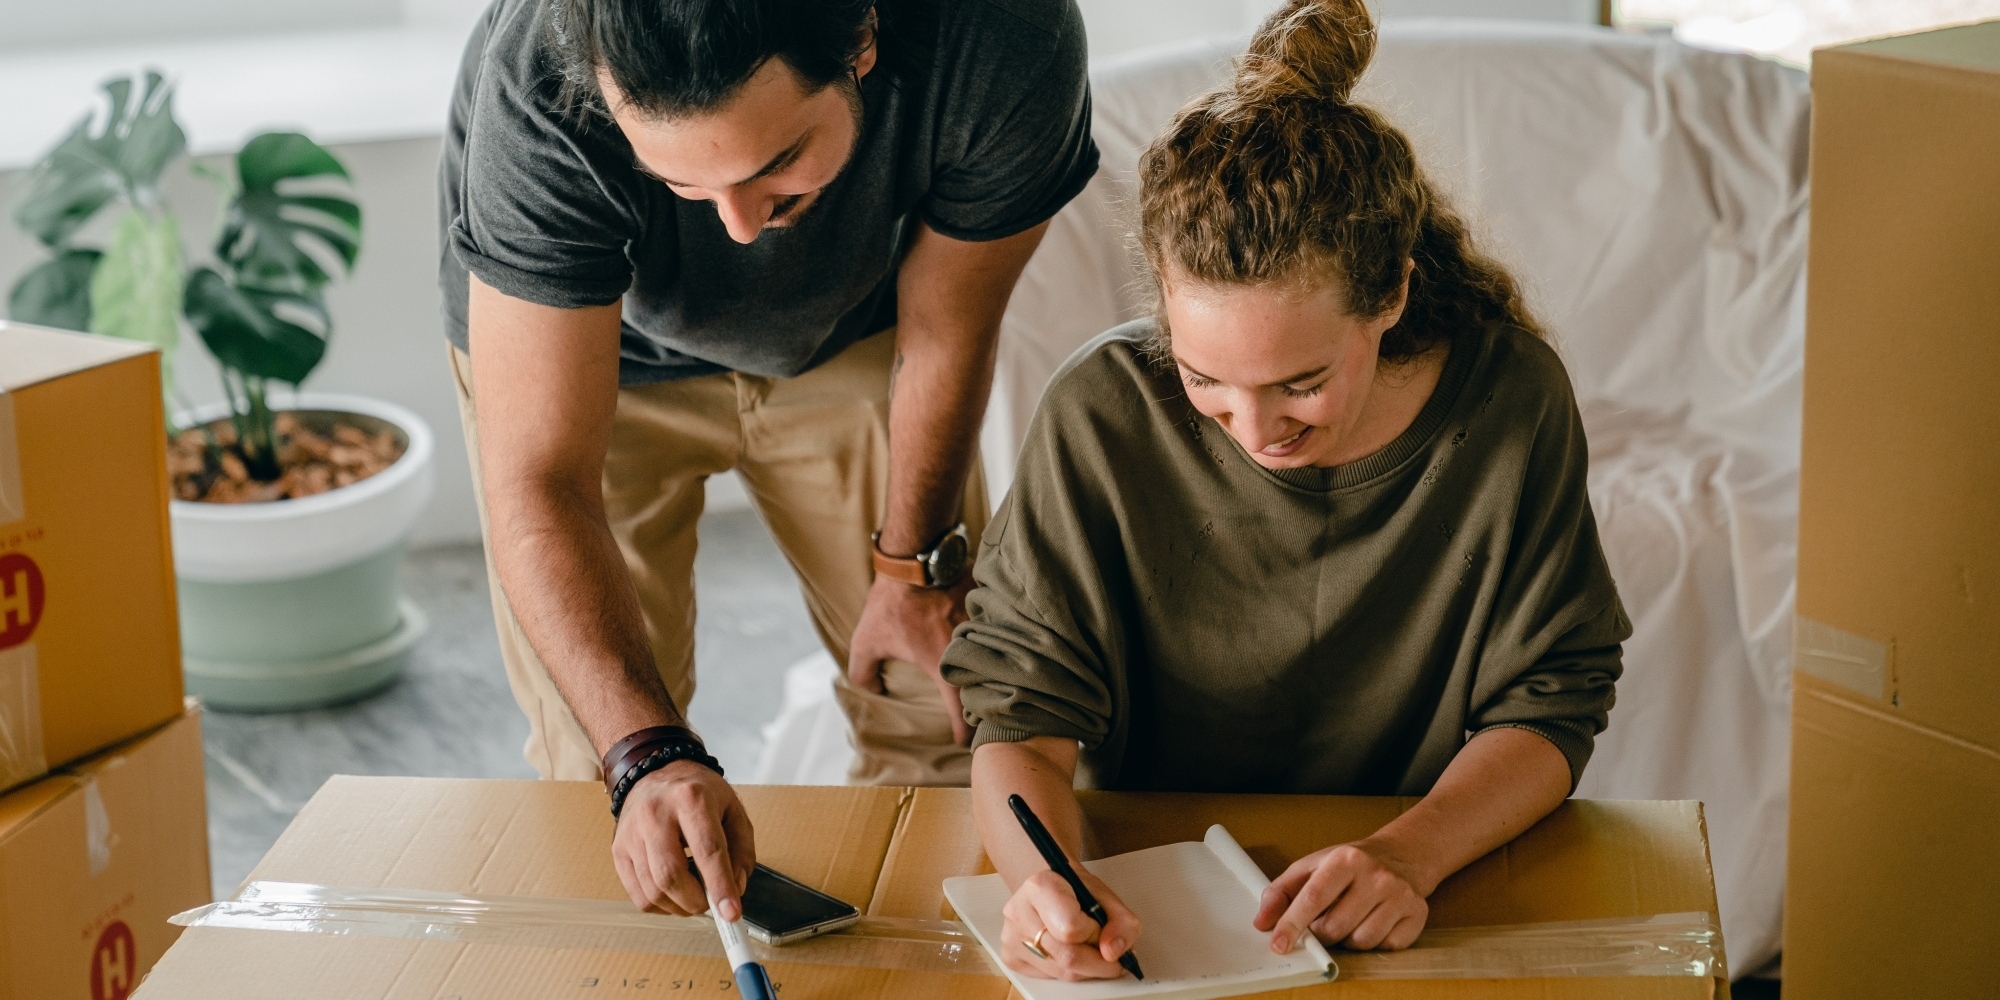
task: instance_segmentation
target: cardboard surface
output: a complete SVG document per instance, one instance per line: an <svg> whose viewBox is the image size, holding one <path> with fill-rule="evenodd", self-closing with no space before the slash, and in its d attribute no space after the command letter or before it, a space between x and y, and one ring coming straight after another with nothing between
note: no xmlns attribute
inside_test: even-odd
<svg viewBox="0 0 2000 1000"><path fill-rule="evenodd" d="M1717 915L1704 823L1698 802L1571 801L1517 840L1463 870L1440 886L1431 901L1431 927L1461 927L1591 919L1696 911ZM1079 799L1100 857L1180 841L1199 840L1211 823L1225 826L1266 874L1274 877L1296 859L1330 845L1368 836L1417 800L1396 798L1079 792ZM951 915L939 884L944 877L993 871L978 844L968 789L916 789L883 872L871 915L930 918ZM1653 979L1535 979L1449 982L1353 981L1261 994L1265 997L1577 997L1704 997L1727 994L1725 982L1664 978ZM990 995L996 999L1015 995L1001 982Z"/></svg>
<svg viewBox="0 0 2000 1000"><path fill-rule="evenodd" d="M1794 696L1794 761L1784 984L1787 995L1807 998L1954 997L1991 996L2000 989L2000 950L1993 945L2000 914L2000 753L1905 722L1888 711L1859 706L1824 683L1801 677Z"/></svg>
<svg viewBox="0 0 2000 1000"><path fill-rule="evenodd" d="M570 899L624 900L607 849L613 829L600 786L582 783L336 778L321 789L250 877L255 880ZM666 992L675 996L726 996L733 991L722 959L556 946L539 947L195 926L187 931L136 994L139 1000L244 1000L338 998L413 1000L593 1000ZM1572 803L1524 838L1448 883L1437 898L1439 920L1467 926L1715 909L1699 807L1691 803ZM983 869L964 790L749 786L740 789L758 832L759 860L853 903L874 917L939 917L942 877ZM1410 800L1266 796L1153 796L1092 793L1083 800L1110 853L1200 835L1209 822L1227 823L1267 871L1302 853L1371 831ZM1714 980L1661 978L1344 983L1278 995L1363 997L1708 997L1722 987ZM1002 1000L1011 990L999 977L777 963L769 967L787 999L945 997Z"/></svg>
<svg viewBox="0 0 2000 1000"><path fill-rule="evenodd" d="M603 786L594 783L335 777L316 794L250 876L250 880L626 901L608 849L614 828ZM722 959L564 948L533 948L199 927L190 929L137 993L143 1000L361 998L497 1000L645 996L648 990L679 996L723 995L731 974ZM906 794L905 789L738 786L758 835L758 861L867 910ZM809 970L772 966L773 977L789 986L787 1000L816 996L929 995L884 993L898 974L861 969Z"/></svg>
<svg viewBox="0 0 2000 1000"><path fill-rule="evenodd" d="M1784 971L1786 994L1807 999L2000 994L2000 961L1992 942L2000 919L2000 503L2000 177L2000 21L1819 50L1813 67L1812 203L1799 548L1798 615Z"/></svg>
<svg viewBox="0 0 2000 1000"><path fill-rule="evenodd" d="M623 901L628 898L613 868L609 848L615 826L602 785L591 782L486 781L335 776L315 795L247 878L336 885ZM866 910L906 792L900 788L736 786L756 828L759 861Z"/></svg>
<svg viewBox="0 0 2000 1000"><path fill-rule="evenodd" d="M167 917L208 900L210 890L199 711L191 710L165 728L0 798L0 1000L122 1000L179 935Z"/></svg>
<svg viewBox="0 0 2000 1000"><path fill-rule="evenodd" d="M166 501L165 434L157 353L144 346L0 322L0 544L0 790L172 720L181 710L180 648Z"/></svg>
<svg viewBox="0 0 2000 1000"><path fill-rule="evenodd" d="M1884 652L1880 691L1853 693L1909 721L1993 748L2000 743L2000 409L2000 127L2000 21L1819 51L1815 56L1810 246L1797 608L1801 617L1878 645Z"/></svg>

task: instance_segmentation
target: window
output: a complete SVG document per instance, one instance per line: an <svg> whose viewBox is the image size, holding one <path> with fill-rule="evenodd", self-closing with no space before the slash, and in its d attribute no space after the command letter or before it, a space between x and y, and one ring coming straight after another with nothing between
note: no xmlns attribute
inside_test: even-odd
<svg viewBox="0 0 2000 1000"><path fill-rule="evenodd" d="M1815 48L1883 35L1909 33L1939 26L2000 17L2000 0L1616 0L1615 23L1637 26L1670 24L1677 37L1691 45L1747 51L1804 66Z"/></svg>

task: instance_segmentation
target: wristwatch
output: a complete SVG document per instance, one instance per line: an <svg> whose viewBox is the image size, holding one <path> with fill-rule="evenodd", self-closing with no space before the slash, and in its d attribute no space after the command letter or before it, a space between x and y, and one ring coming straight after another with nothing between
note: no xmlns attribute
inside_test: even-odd
<svg viewBox="0 0 2000 1000"><path fill-rule="evenodd" d="M880 531L871 536L874 568L877 575L915 586L936 589L948 589L960 581L971 566L968 529L962 521L930 547L909 557L890 556L882 551L879 543Z"/></svg>

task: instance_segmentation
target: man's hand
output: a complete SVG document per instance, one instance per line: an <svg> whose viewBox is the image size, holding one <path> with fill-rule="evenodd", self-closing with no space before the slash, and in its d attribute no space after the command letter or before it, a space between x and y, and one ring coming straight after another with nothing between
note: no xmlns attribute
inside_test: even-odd
<svg viewBox="0 0 2000 1000"><path fill-rule="evenodd" d="M884 660L897 659L911 663L925 671L939 690L951 722L956 743L969 747L972 733L965 721L958 689L941 677L940 662L955 627L966 619L963 601L973 585L970 573L949 590L926 589L879 576L872 583L863 612L851 642L847 672L850 683L870 692L885 693L880 676Z"/></svg>
<svg viewBox="0 0 2000 1000"><path fill-rule="evenodd" d="M1278 954L1290 953L1308 929L1323 942L1358 950L1407 948L1418 937L1428 917L1428 904L1408 874L1382 852L1363 841L1325 848L1294 863L1265 890L1252 926L1272 934L1271 947Z"/></svg>
<svg viewBox="0 0 2000 1000"><path fill-rule="evenodd" d="M1119 978L1128 974L1116 961L1136 942L1142 931L1140 922L1111 890L1086 869L1076 870L1105 911L1108 921L1102 928L1082 912L1074 892L1062 877L1046 869L1026 879L1003 907L1002 960L1011 968L1035 977L1076 981ZM1035 955L1027 946L1034 941L1046 957Z"/></svg>
<svg viewBox="0 0 2000 1000"><path fill-rule="evenodd" d="M613 851L616 870L631 899L643 910L678 915L704 913L713 894L718 912L728 921L742 917L740 898L756 861L751 823L733 788L718 773L693 761L678 761L642 777L627 793L614 836ZM700 881L689 872L687 853L691 853Z"/></svg>

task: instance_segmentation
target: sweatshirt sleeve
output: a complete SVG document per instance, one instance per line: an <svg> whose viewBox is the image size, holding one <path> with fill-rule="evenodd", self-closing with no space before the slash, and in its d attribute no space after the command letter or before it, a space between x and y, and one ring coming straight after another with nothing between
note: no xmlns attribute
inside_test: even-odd
<svg viewBox="0 0 2000 1000"><path fill-rule="evenodd" d="M959 687L967 718L974 726L973 746L1047 736L1075 739L1091 750L1104 743L1125 692L1125 644L1113 595L1131 590L1106 584L1123 571L1122 538L1105 500L1104 459L1090 454L1103 446L1088 414L1063 403L1080 395L1075 373L1051 386L1032 424L1009 496L983 537L975 570L978 587L967 598L969 620L959 626L941 662L944 679ZM1065 425L1081 432L1062 434Z"/></svg>
<svg viewBox="0 0 2000 1000"><path fill-rule="evenodd" d="M1595 736L1605 728L1622 668L1621 645L1632 633L1602 550L1586 488L1587 446L1581 418L1552 352L1545 361L1558 369L1551 383L1558 385L1537 428L1491 623L1479 660L1466 727L1473 734L1496 728L1522 728L1549 739L1567 758L1573 791L1591 755Z"/></svg>

